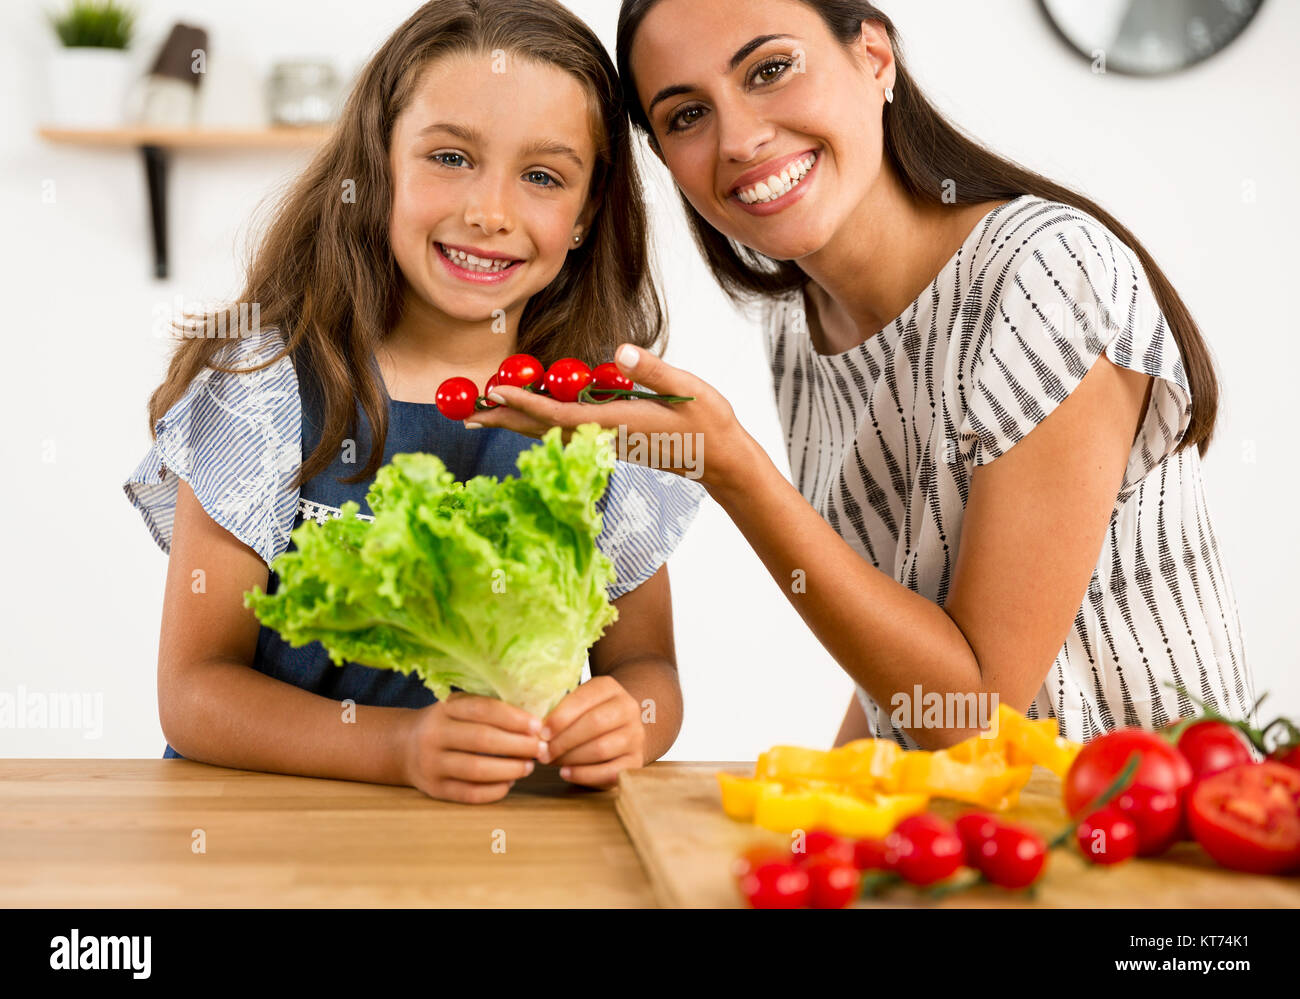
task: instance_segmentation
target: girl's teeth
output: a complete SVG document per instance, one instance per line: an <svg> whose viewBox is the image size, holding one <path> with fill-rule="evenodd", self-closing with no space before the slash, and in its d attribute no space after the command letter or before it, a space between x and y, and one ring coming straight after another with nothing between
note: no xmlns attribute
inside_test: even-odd
<svg viewBox="0 0 1300 999"><path fill-rule="evenodd" d="M504 270L511 266L514 261L502 260L490 260L479 258L472 254L468 254L458 250L453 250L439 243L439 249L443 254L463 268L483 273L496 273Z"/></svg>
<svg viewBox="0 0 1300 999"><path fill-rule="evenodd" d="M809 154L806 158L786 168L778 175L769 176L766 180L738 193L738 197L745 204L765 203L782 197L799 184L816 160L816 154Z"/></svg>

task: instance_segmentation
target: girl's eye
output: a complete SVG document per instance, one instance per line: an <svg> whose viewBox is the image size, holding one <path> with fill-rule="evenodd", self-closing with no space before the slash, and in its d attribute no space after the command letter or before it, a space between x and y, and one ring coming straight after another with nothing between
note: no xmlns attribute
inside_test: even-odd
<svg viewBox="0 0 1300 999"><path fill-rule="evenodd" d="M561 186L557 180L551 175L543 171L538 170L529 172L524 176L540 187L547 188Z"/></svg>
<svg viewBox="0 0 1300 999"><path fill-rule="evenodd" d="M793 65L793 60L784 56L775 56L756 67L750 78L751 83L757 83L761 86L770 85L783 77L787 69ZM688 127L698 121L698 117L690 117L703 109L698 106L691 106L678 111L667 120L666 132L671 133Z"/></svg>
<svg viewBox="0 0 1300 999"><path fill-rule="evenodd" d="M453 152L441 152L430 155L429 159L450 167L456 167L464 164L464 157L462 154ZM448 159L453 159L460 162L447 162Z"/></svg>

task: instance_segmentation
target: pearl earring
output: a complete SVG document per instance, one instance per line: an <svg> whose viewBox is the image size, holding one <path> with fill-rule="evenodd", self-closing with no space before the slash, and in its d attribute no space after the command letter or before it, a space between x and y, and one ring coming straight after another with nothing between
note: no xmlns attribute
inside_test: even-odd
<svg viewBox="0 0 1300 999"><path fill-rule="evenodd" d="M581 234L579 233L574 235L573 240L575 246L581 244Z"/></svg>
<svg viewBox="0 0 1300 999"><path fill-rule="evenodd" d="M893 103L894 99L893 89L888 87L884 91L885 99L887 103Z"/></svg>

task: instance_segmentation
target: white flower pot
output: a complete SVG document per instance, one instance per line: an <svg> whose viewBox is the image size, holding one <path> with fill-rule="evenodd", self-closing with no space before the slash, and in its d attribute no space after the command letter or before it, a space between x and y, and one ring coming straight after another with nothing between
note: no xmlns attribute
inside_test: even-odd
<svg viewBox="0 0 1300 999"><path fill-rule="evenodd" d="M61 127L100 128L118 127L124 123L126 98L131 84L132 71L130 56L126 50L89 47L75 47L56 49L51 61L50 78L50 124Z"/></svg>

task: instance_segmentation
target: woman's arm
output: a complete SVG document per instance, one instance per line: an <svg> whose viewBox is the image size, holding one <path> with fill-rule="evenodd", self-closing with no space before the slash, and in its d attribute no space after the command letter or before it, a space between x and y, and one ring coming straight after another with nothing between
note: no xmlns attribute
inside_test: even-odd
<svg viewBox="0 0 1300 999"><path fill-rule="evenodd" d="M855 691L851 696L849 704L834 743L835 748L853 740L870 737L870 732L867 720Z"/></svg>
<svg viewBox="0 0 1300 999"><path fill-rule="evenodd" d="M656 392L696 398L678 406L629 400L602 406L558 403L511 387L497 391L508 406L478 414L474 419L538 436L553 424L570 428L592 420L631 433L700 434L704 485L742 532L784 594L839 665L883 707L894 710L895 696L936 695L995 695L1019 711L1027 710L1063 644L1095 568L1145 405L1150 376L1120 368L1102 354L1072 393L1016 446L973 472L951 587L943 608L871 565L840 536L779 471L762 448L740 426L725 398L703 380L672 367L645 351L637 351L635 369L620 361L623 371ZM897 721L924 748L941 748L976 734L978 719L963 727L948 719L942 728L912 727L910 713ZM791 585L800 571L803 586Z"/></svg>
<svg viewBox="0 0 1300 999"><path fill-rule="evenodd" d="M942 608L869 564L809 505L755 443L747 451L748 477L726 476L709 489L744 534L805 621L841 665L883 707L893 710L896 695L933 694L994 694L1020 712L1028 708L1066 638L1095 568L1141 417L1150 377L1117 366L1103 354L1077 387L1053 412L1006 454L973 472L951 587ZM979 732L975 726L955 727L948 718L942 730L901 724L923 748L942 748ZM792 593L789 583L795 570L804 570L806 592Z"/></svg>

